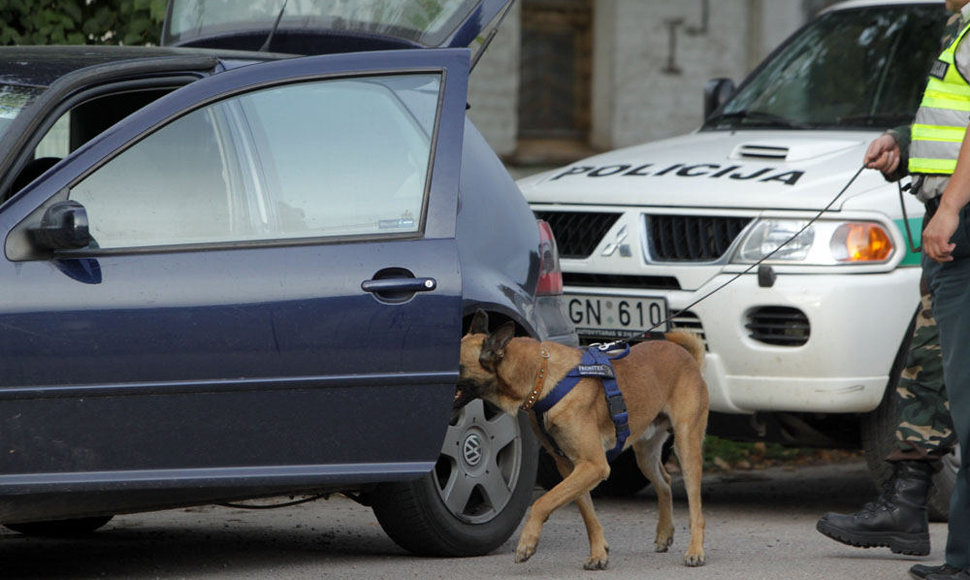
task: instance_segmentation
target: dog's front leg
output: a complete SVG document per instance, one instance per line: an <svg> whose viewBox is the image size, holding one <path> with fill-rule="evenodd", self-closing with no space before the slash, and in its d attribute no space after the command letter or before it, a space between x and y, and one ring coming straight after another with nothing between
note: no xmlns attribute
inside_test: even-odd
<svg viewBox="0 0 970 580"><path fill-rule="evenodd" d="M609 546L606 541L603 528L596 515L590 493L586 491L576 501L586 526L590 547L590 555L584 565L585 570L605 570L608 565Z"/></svg>
<svg viewBox="0 0 970 580"><path fill-rule="evenodd" d="M591 544L591 554L586 564L587 569L605 569L608 562L607 548L602 529L592 510L592 503L588 495L590 490L609 475L609 467L604 455L601 461L579 461L575 462L572 472L557 485L541 497L533 504L519 540L515 555L515 562L524 562L535 554L543 525L553 511L572 501L577 501L587 525L587 529ZM583 501L578 501L585 495L587 501L585 509ZM590 521L594 522L594 527L590 527Z"/></svg>
<svg viewBox="0 0 970 580"><path fill-rule="evenodd" d="M584 565L585 569L590 570L607 569L609 548L606 541L603 528L596 515L591 497L589 492L584 492L576 501L587 530L590 547L590 556ZM554 455L558 469L563 479L567 478L571 473L573 469L572 463L559 455Z"/></svg>

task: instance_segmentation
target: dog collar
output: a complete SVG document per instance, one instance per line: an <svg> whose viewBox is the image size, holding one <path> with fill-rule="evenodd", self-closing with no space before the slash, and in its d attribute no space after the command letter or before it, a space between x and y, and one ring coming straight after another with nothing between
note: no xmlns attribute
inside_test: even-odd
<svg viewBox="0 0 970 580"><path fill-rule="evenodd" d="M537 401L542 392L547 371L550 355L544 348L540 350L542 359L539 370L537 371L534 388L521 406L521 410L529 411Z"/></svg>

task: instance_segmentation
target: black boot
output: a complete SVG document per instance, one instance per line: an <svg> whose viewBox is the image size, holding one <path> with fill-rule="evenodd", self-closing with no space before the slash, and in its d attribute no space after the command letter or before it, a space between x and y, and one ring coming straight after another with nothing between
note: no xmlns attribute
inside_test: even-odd
<svg viewBox="0 0 970 580"><path fill-rule="evenodd" d="M825 536L848 545L865 548L876 547L889 547L892 552L918 556L930 554L930 544L926 503L933 473L932 464L922 461L900 461L895 463L894 475L885 485L883 493L874 501L866 504L859 512L850 515L831 513L824 514L817 523L817 530Z"/></svg>
<svg viewBox="0 0 970 580"><path fill-rule="evenodd" d="M942 577L959 578L958 574L964 574L962 570L944 563L943 565L931 566L923 564L917 564L911 567L909 571L912 577L918 579L924 579L932 576L937 578Z"/></svg>

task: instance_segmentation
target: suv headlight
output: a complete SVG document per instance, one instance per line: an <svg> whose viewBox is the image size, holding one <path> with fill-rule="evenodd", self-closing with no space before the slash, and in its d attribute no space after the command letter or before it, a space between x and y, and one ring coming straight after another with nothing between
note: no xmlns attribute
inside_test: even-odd
<svg viewBox="0 0 970 580"><path fill-rule="evenodd" d="M755 224L743 240L732 261L736 263L750 264L762 259L790 239L787 243L767 259L767 263L797 264L810 265L867 264L883 263L889 260L895 251L892 237L881 224L874 222L817 221L806 228L809 220L779 219L764 219Z"/></svg>

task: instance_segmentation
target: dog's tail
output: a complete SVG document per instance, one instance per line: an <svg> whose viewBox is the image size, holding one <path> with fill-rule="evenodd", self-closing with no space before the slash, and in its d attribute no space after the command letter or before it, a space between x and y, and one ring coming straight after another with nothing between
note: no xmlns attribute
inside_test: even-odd
<svg viewBox="0 0 970 580"><path fill-rule="evenodd" d="M701 338L696 334L692 332L684 330L676 330L664 334L666 340L676 343L687 350L697 362L699 366L702 366L705 358L705 347Z"/></svg>

